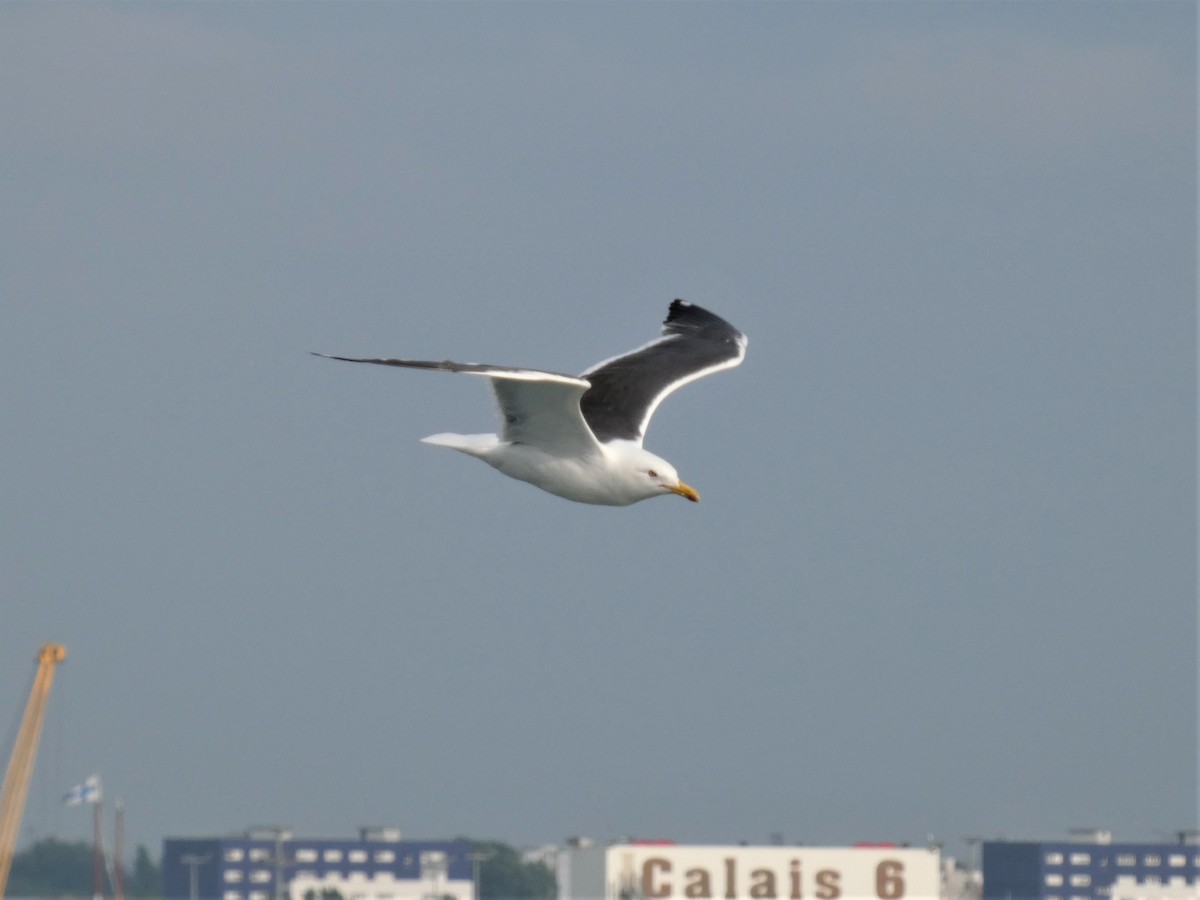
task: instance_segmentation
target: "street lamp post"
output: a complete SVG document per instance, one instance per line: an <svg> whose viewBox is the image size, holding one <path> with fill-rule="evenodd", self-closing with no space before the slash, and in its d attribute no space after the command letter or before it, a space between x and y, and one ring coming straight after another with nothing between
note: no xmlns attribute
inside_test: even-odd
<svg viewBox="0 0 1200 900"><path fill-rule="evenodd" d="M495 855L491 852L473 851L467 854L472 864L473 900L481 900L480 889L480 864Z"/></svg>
<svg viewBox="0 0 1200 900"><path fill-rule="evenodd" d="M199 900L198 883L198 868L202 865L208 862L211 858L211 854L185 854L180 857L180 862L189 867L189 894L190 900Z"/></svg>
<svg viewBox="0 0 1200 900"><path fill-rule="evenodd" d="M981 836L977 835L971 835L964 838L968 845L969 850L967 892L972 898L976 898L980 895L976 888L978 874L976 870L977 862L977 849L985 839Z"/></svg>
<svg viewBox="0 0 1200 900"><path fill-rule="evenodd" d="M284 883L284 865L292 864L293 860L286 857L284 851L284 840L290 840L291 834L288 830L279 827L274 836L275 847L273 860L274 866L274 900L286 900L287 896Z"/></svg>

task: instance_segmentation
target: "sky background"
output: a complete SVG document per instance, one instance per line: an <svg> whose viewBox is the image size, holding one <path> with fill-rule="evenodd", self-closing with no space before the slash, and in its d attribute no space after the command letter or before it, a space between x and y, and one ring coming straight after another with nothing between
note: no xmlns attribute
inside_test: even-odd
<svg viewBox="0 0 1200 900"><path fill-rule="evenodd" d="M465 835L527 845L627 835L705 842L943 841L962 854L964 835L1038 839L1084 824L1151 841L1197 823L1196 372L1196 6L1191 3L7 4L0 6L0 379L0 716L10 749L40 643L66 643L22 836L86 837L89 817L58 798L92 771L126 804L130 844L281 822L308 836L350 836L360 824L392 823L412 837ZM418 438L494 428L490 396L477 380L327 362L308 352L488 361L573 372L651 339L675 296L712 308L750 335L745 365L689 386L660 407L646 441L704 495L699 506L671 497L621 509L573 505Z"/></svg>

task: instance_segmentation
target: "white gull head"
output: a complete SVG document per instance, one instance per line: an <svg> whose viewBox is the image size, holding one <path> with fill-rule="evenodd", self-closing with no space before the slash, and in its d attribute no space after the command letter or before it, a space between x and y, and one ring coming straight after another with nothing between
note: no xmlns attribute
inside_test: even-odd
<svg viewBox="0 0 1200 900"><path fill-rule="evenodd" d="M658 496L676 494L697 503L701 497L695 489L681 481L675 468L668 462L632 441L614 440L602 446L605 452L607 474L607 487L614 498L611 502L615 505L625 505Z"/></svg>

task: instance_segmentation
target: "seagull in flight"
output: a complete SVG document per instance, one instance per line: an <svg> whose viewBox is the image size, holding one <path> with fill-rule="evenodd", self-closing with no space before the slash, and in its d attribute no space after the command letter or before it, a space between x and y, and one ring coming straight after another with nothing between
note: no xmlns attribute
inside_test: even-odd
<svg viewBox="0 0 1200 900"><path fill-rule="evenodd" d="M681 481L673 465L642 447L644 435L654 411L667 395L693 380L742 363L748 338L723 318L678 298L671 303L659 338L645 345L597 364L577 376L534 369L471 363L382 358L360 358L315 354L328 359L483 376L489 381L500 411L501 426L499 434L436 434L422 439L427 443L447 447L481 459L504 474L575 502L621 507L656 496L674 494L695 502L700 499L697 490Z"/></svg>

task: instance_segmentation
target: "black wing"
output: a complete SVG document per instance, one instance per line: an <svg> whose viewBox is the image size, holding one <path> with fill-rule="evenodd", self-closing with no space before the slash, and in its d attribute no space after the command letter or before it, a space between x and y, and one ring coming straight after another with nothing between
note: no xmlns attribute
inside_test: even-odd
<svg viewBox="0 0 1200 900"><path fill-rule="evenodd" d="M676 299L671 304L660 338L621 356L600 363L579 376L592 383L581 399L581 410L589 426L599 440L627 439L641 443L650 418L662 399L676 389L700 377L740 364L745 354L748 338L727 321L701 307Z"/></svg>

